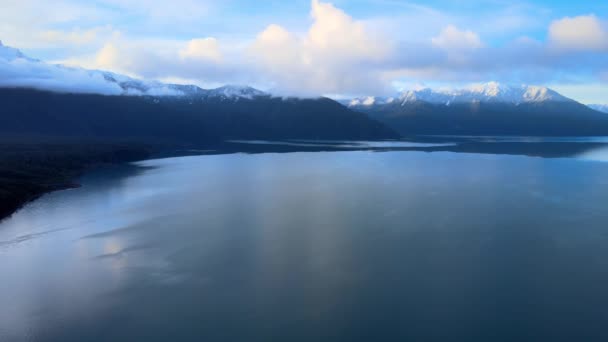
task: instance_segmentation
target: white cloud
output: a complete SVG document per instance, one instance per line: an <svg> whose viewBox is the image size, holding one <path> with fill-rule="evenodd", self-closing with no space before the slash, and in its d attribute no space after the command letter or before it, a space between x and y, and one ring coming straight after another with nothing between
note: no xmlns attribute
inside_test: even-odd
<svg viewBox="0 0 608 342"><path fill-rule="evenodd" d="M0 87L25 87L63 92L82 93L95 93L109 95L116 95L122 93L122 89L117 84L106 81L102 74L78 68L72 68L49 64L39 61L30 59L17 54L11 53L10 49L0 45Z"/></svg>
<svg viewBox="0 0 608 342"><path fill-rule="evenodd" d="M431 38L431 45L436 49L442 50L446 59L442 61L443 67L452 68L456 66L468 65L477 57L476 52L484 46L478 34L470 30L462 30L453 25L449 25L440 32L438 36Z"/></svg>
<svg viewBox="0 0 608 342"><path fill-rule="evenodd" d="M453 25L449 25L441 31L439 35L431 39L433 45L443 49L450 50L476 49L482 47L483 45L479 36L475 32L468 30L462 30Z"/></svg>
<svg viewBox="0 0 608 342"><path fill-rule="evenodd" d="M220 49L220 42L214 38L201 38L185 40L139 39L123 35L116 35L93 53L56 61L58 63L92 69L106 70L127 75L134 78L153 79L170 79L195 80L195 82L187 82L203 86L222 83L255 83L249 68L245 67L247 62L242 59L243 49L227 50L232 54L225 56Z"/></svg>
<svg viewBox="0 0 608 342"><path fill-rule="evenodd" d="M235 44L225 51L221 47L223 42L213 37L199 38L188 40L164 40L135 38L115 33L100 47L95 52L60 61L67 64L122 73L135 77L159 79L197 79L197 84L240 83L261 84L278 92L294 95L317 95L340 92L374 92L389 86L381 77L378 66L391 55L391 46L385 38L368 29L364 23L356 20L331 4L312 0L310 14L313 21L305 34L294 33L279 25L269 25L250 44Z"/></svg>
<svg viewBox="0 0 608 342"><path fill-rule="evenodd" d="M0 35L5 42L10 45L17 45L21 48L32 48L73 47L74 43L84 41L89 42L93 35L101 36L109 27L101 22L112 16L112 12L106 10L90 2L80 2L73 0L57 0L53 1L41 0L21 0L19 1L2 1L2 9L0 13Z"/></svg>
<svg viewBox="0 0 608 342"><path fill-rule="evenodd" d="M370 11L357 18L325 0L310 0L310 21L299 11L288 17L284 5L276 12L266 3L260 5L264 13L252 13L248 16L234 12L233 6L207 0L178 0L174 1L100 0L93 3L74 0L22 0L6 2L0 12L0 38L34 56L92 69L103 69L143 78L194 83L204 86L230 83L249 84L278 90L282 93L304 95L335 94L369 95L390 92L395 81L416 82L479 82L491 79L519 83L572 82L606 82L608 66L605 19L592 15L556 20L551 24L551 13L529 5L512 4L481 10L484 14L468 10L449 11L397 1L381 1L376 8L384 7L385 13ZM548 30L547 40L525 38ZM209 15L224 5L226 17ZM342 0L336 0L336 4L348 4Z"/></svg>
<svg viewBox="0 0 608 342"><path fill-rule="evenodd" d="M274 74L280 74L284 72L296 73L307 64L310 63L310 59L307 55L302 53L302 44L299 39L284 28L278 25L272 24L259 34L250 49L251 52L257 60L260 63L270 72Z"/></svg>
<svg viewBox="0 0 608 342"><path fill-rule="evenodd" d="M322 54L326 57L345 59L363 59L380 60L387 55L387 45L384 37L372 37L369 31L362 22L355 20L340 9L337 8L330 3L325 3L318 0L312 0L312 6L311 15L314 21L304 42L306 48L311 50L315 53Z"/></svg>
<svg viewBox="0 0 608 342"><path fill-rule="evenodd" d="M589 50L596 51L608 49L608 29L605 24L600 21L595 15L586 15L588 16L568 17L552 22L549 28L549 40L554 48L566 50Z"/></svg>
<svg viewBox="0 0 608 342"><path fill-rule="evenodd" d="M188 42L185 48L181 49L179 52L179 56L184 59L195 59L210 60L215 62L219 62L222 60L222 56L217 39L209 37L210 38L206 38L194 39Z"/></svg>
<svg viewBox="0 0 608 342"><path fill-rule="evenodd" d="M389 57L391 50L389 42L383 37L375 35L360 21L355 20L340 9L329 3L312 0L311 9L312 24L304 36L298 35L276 24L270 25L259 34L250 48L250 52L262 71L269 74L278 90L290 93L309 94L318 94L341 92L358 92L364 89L379 88L383 86L373 66Z"/></svg>
<svg viewBox="0 0 608 342"><path fill-rule="evenodd" d="M102 48L97 54L95 58L95 68L112 70L113 69L120 68L121 60L118 50L114 44L108 43L102 47Z"/></svg>
<svg viewBox="0 0 608 342"><path fill-rule="evenodd" d="M27 57L18 50L0 44L0 87L19 88L31 88L50 91L72 93L86 93L108 95L120 95L124 94L135 95L166 95L170 96L181 95L181 92L156 81L139 81L120 74L113 74L96 70L89 70L77 67L70 67L48 63ZM123 82L136 83L138 86L122 88ZM109 47L104 50L109 58L113 58L114 53Z"/></svg>

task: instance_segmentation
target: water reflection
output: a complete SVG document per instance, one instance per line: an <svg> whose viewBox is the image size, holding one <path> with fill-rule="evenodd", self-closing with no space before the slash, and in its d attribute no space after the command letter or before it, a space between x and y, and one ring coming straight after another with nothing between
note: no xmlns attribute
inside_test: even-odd
<svg viewBox="0 0 608 342"><path fill-rule="evenodd" d="M283 141L235 140L226 142L219 150L209 153L267 153L347 151L401 152L446 152L513 155L533 156L547 158L576 158L589 152L608 147L608 137L543 137L477 136L473 137L465 136L417 136L402 140L392 141L310 141L303 140L291 141Z"/></svg>
<svg viewBox="0 0 608 342"><path fill-rule="evenodd" d="M601 147L595 148L584 152L579 155L578 158L586 160L605 162L608 162L608 147L603 146Z"/></svg>
<svg viewBox="0 0 608 342"><path fill-rule="evenodd" d="M570 159L547 159L487 154L360 151L356 152L217 155L145 161L135 173L106 170L89 175L80 189L49 194L0 224L0 274L4 275L0 288L0 340L18 341L225 340L353 341L384 340L468 341L519 340L534 336L542 340L600 339L606 336L602 316L608 303L605 293L608 240L606 203L608 199L607 164Z"/></svg>

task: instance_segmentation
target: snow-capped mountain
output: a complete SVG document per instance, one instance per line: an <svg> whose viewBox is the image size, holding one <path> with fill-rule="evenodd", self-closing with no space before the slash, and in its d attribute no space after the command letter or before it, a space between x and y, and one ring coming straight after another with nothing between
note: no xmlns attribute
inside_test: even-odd
<svg viewBox="0 0 608 342"><path fill-rule="evenodd" d="M608 104L590 104L589 107L597 111L604 112L604 113L608 113Z"/></svg>
<svg viewBox="0 0 608 342"><path fill-rule="evenodd" d="M179 85L139 79L111 72L68 67L35 60L12 48L0 45L0 101L2 108L0 119L0 137L7 136L27 140L33 137L63 138L79 140L112 141L184 146L218 144L227 139L254 140L311 139L344 140L392 139L400 137L397 133L364 114L353 111L328 98L307 99L274 97L248 86L228 86L207 90L194 85ZM90 96L89 94L113 95L109 96Z"/></svg>
<svg viewBox="0 0 608 342"><path fill-rule="evenodd" d="M352 100L347 104L350 108L364 113L405 135L436 134L463 135L608 135L608 119L606 115L568 98L546 87L536 86L510 86L491 81L490 83L473 85L462 89L441 89L437 90L426 88L404 91L392 101L382 98L365 98Z"/></svg>
<svg viewBox="0 0 608 342"><path fill-rule="evenodd" d="M354 99L349 102L349 106L353 107L362 106L372 106L392 103L396 101L402 105L409 103L422 102L447 105L459 103L487 102L517 104L551 101L558 102L568 102L572 100L565 97L553 90L546 87L525 85L519 86L513 86L505 85L495 82L491 82L483 84L477 84L461 89L437 89L423 88L405 91L393 98L385 98L367 97Z"/></svg>
<svg viewBox="0 0 608 342"><path fill-rule="evenodd" d="M268 94L264 92L248 86L232 85L228 85L215 89L209 90L207 94L209 96L214 96L228 98L244 98L251 99L260 96L267 96Z"/></svg>
<svg viewBox="0 0 608 342"><path fill-rule="evenodd" d="M59 64L52 64L28 57L17 49L4 45L0 41L0 87L9 88L31 88L42 90L69 93L87 93L107 95L154 96L183 96L209 98L217 97L224 100L229 99L252 99L259 96L266 96L266 93L247 86L226 86L215 89L203 89L195 85L185 85L171 84L148 80L142 80L112 72L64 66Z"/></svg>

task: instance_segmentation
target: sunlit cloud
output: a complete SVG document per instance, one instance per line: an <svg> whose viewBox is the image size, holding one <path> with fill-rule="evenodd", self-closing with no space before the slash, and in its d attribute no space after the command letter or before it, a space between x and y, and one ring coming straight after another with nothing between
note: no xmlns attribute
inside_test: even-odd
<svg viewBox="0 0 608 342"><path fill-rule="evenodd" d="M219 62L222 60L222 56L217 39L213 38L200 38L189 41L185 47L179 51L179 56L184 59L195 59L210 60L215 62Z"/></svg>
<svg viewBox="0 0 608 342"><path fill-rule="evenodd" d="M358 95L387 94L395 92L394 83L457 83L496 80L507 83L528 83L579 86L605 84L608 80L608 32L601 4L581 6L576 11L556 10L548 0L531 3L494 3L481 6L470 1L456 9L446 1L438 1L429 6L406 2L364 0L357 2L312 0L307 3L282 3L276 6L233 0L229 4L202 0L151 1L147 2L135 1L101 0L94 3L75 0L59 0L52 3L40 0L24 0L6 4L0 12L0 37L6 44L20 48L33 57L74 66L114 71L137 77L161 80L180 80L202 85L234 83L249 84L280 93L301 95L340 94Z"/></svg>
<svg viewBox="0 0 608 342"><path fill-rule="evenodd" d="M568 17L557 20L552 23L549 28L549 41L553 48L567 50L577 50L608 51L608 28L596 15L586 15L588 16Z"/></svg>
<svg viewBox="0 0 608 342"><path fill-rule="evenodd" d="M312 23L305 35L290 32L285 28L275 24L270 25L258 35L250 50L261 70L273 76L273 81L278 89L289 92L321 94L344 91L360 91L366 88L370 91L383 87L371 66L386 59L391 52L391 46L385 37L374 36L364 23L356 20L332 4L313 0L311 4L311 13Z"/></svg>
<svg viewBox="0 0 608 342"><path fill-rule="evenodd" d="M440 34L432 39L432 44L443 49L452 50L475 49L482 47L483 45L478 34L470 30L462 30L453 25L449 25L440 32Z"/></svg>

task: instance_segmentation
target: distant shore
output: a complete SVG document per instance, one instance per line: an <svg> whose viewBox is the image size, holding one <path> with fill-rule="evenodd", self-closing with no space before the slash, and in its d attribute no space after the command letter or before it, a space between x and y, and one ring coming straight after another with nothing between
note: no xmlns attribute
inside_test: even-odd
<svg viewBox="0 0 608 342"><path fill-rule="evenodd" d="M391 151L472 153L521 155L548 158L560 158L577 156L589 151L608 147L608 143L587 142L480 142L470 138L454 137L430 137L415 141L425 144L418 146L399 145L397 140L394 145L381 141L379 145L359 143L319 141L293 142L228 141L210 146L199 146L194 148L109 143L8 143L0 144L0 221L8 217L24 205L47 193L81 186L76 181L77 177L86 171L105 165L133 162L147 159L205 154L252 153L328 152L343 151L360 151L387 152ZM444 144L450 141L454 143Z"/></svg>

